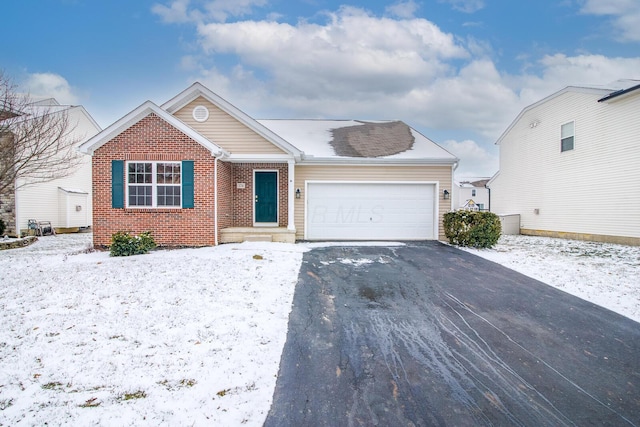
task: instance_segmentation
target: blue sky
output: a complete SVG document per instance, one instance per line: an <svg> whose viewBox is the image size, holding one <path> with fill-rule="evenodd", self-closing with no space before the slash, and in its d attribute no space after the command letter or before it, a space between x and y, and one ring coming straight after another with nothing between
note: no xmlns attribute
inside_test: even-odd
<svg viewBox="0 0 640 427"><path fill-rule="evenodd" d="M457 176L490 176L498 170L498 152L494 142L522 108L568 85L605 85L620 78L640 79L640 2L636 0L410 0L406 1L252 0L35 0L6 2L3 6L3 24L0 28L0 67L33 96L54 96L62 103L82 104L103 128L147 100L163 103L197 80L255 118L342 118L403 120L462 159Z"/></svg>

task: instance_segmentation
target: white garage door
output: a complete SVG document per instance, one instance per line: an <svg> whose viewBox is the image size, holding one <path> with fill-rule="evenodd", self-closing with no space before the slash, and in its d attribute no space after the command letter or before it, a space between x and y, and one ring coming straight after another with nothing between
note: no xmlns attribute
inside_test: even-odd
<svg viewBox="0 0 640 427"><path fill-rule="evenodd" d="M435 184L415 183L359 183L307 182L306 238L310 240L421 240L434 238L434 204Z"/></svg>

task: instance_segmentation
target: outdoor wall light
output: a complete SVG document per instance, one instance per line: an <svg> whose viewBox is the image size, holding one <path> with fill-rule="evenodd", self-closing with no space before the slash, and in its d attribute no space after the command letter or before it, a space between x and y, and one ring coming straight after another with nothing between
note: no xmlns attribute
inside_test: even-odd
<svg viewBox="0 0 640 427"><path fill-rule="evenodd" d="M301 197L301 192L299 188L297 189L296 189L295 193L295 197L296 199L300 199Z"/></svg>
<svg viewBox="0 0 640 427"><path fill-rule="evenodd" d="M450 196L450 195L449 191L445 189L444 191L443 189L443 198L446 200L448 200Z"/></svg>

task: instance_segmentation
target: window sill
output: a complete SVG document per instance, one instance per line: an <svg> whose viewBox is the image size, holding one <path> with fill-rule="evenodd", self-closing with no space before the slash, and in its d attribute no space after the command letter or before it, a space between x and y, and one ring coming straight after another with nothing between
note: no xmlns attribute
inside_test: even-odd
<svg viewBox="0 0 640 427"><path fill-rule="evenodd" d="M159 208L155 207L126 207L123 211L130 213L173 213L184 210L182 207L165 207Z"/></svg>

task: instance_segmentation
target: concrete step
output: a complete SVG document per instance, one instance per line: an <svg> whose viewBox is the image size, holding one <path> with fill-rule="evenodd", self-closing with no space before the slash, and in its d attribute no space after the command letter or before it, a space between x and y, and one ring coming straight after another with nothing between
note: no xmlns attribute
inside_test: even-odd
<svg viewBox="0 0 640 427"><path fill-rule="evenodd" d="M255 234L251 235L245 235L243 240L245 241L252 242L270 242L274 241L272 235L268 234Z"/></svg>

